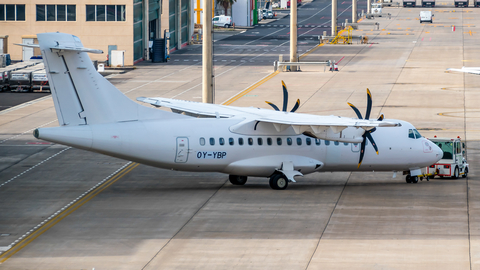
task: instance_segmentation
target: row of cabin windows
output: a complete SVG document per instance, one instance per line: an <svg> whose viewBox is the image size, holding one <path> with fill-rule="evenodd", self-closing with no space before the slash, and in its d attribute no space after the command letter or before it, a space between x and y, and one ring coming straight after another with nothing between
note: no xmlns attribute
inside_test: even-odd
<svg viewBox="0 0 480 270"><path fill-rule="evenodd" d="M312 145L313 142L316 145L321 145L321 140L319 139L305 138L305 140L299 137L295 140L297 145L299 146L305 143L305 145ZM274 140L269 137L265 139L258 137L256 140L256 144L261 146L265 144L268 145L274 145ZM246 139L239 137L237 140L238 145L244 145L245 143L249 145L254 145L255 139L250 137ZM218 144L223 145L227 144L227 140L223 138L218 138ZM209 145L214 146L217 140L212 137L208 139ZM294 141L291 137L286 137L286 145L292 145ZM235 138L228 138L228 145L235 146ZM276 140L276 144L280 146L283 144L283 138L277 137ZM203 146L206 144L206 138L201 137L199 141L200 145ZM325 145L330 145L331 141L325 140ZM338 145L341 143L335 140L333 145ZM343 145L349 145L349 143L344 142Z"/></svg>

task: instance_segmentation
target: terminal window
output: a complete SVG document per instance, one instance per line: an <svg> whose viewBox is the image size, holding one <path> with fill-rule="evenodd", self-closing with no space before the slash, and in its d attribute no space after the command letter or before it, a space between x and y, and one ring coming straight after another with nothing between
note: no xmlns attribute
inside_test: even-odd
<svg viewBox="0 0 480 270"><path fill-rule="evenodd" d="M76 5L36 5L36 21L76 21Z"/></svg>
<svg viewBox="0 0 480 270"><path fill-rule="evenodd" d="M125 5L86 5L86 21L125 21L126 15L126 10Z"/></svg>
<svg viewBox="0 0 480 270"><path fill-rule="evenodd" d="M0 4L0 21L25 21L25 5L5 4Z"/></svg>

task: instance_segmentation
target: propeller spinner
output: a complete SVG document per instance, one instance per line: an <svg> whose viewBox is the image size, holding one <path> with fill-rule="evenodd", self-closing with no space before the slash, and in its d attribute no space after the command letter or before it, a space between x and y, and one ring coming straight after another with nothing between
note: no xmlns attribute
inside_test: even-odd
<svg viewBox="0 0 480 270"><path fill-rule="evenodd" d="M361 146L359 161L357 169L358 168L359 168L363 160L364 155L365 151L366 140L368 139L371 143L377 154L378 155L379 154L377 145L376 144L371 134L372 133L377 129L375 128L372 129L367 131L362 135L363 139ZM353 104L349 103L348 104L354 111L359 119L362 119L369 120L370 115L372 106L372 98L371 93L367 87L367 107L365 115L365 118L363 118L361 113L360 112ZM378 119L376 120L381 121L384 119L384 115L382 113Z"/></svg>
<svg viewBox="0 0 480 270"><path fill-rule="evenodd" d="M283 80L282 79L283 95L283 106L282 111L286 112L287 111L288 97L288 93L287 88ZM300 100L298 98L294 106L290 112L294 112L298 109L300 104ZM273 107L276 111L280 111L278 107L274 104L270 102L266 101L266 103Z"/></svg>

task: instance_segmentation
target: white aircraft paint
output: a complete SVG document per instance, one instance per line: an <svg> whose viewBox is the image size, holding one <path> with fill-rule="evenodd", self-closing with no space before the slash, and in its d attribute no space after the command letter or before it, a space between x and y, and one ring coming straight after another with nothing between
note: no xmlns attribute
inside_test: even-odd
<svg viewBox="0 0 480 270"><path fill-rule="evenodd" d="M45 33L37 35L48 75L60 127L40 128L33 132L37 138L133 161L157 167L183 171L218 172L229 174L233 184L244 184L247 176L270 177L270 186L275 189L286 189L288 181L295 182L294 177L315 172L340 171L409 171L412 177L420 174L420 168L431 165L444 155L435 144L420 136L415 137L415 128L408 122L397 120L375 120L347 118L336 116L321 116L253 108L243 108L159 98L138 98L138 100L158 106L169 107L173 113L140 105L126 97L96 71L86 52L100 53L96 50L84 48L79 39L73 35L58 33ZM372 136L378 147L378 156L370 142L366 146L363 161L359 167L360 148L364 133L373 130Z"/></svg>

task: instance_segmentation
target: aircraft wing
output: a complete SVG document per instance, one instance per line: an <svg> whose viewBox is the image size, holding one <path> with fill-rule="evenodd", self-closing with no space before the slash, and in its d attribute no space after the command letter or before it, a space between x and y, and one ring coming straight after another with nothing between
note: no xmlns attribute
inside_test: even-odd
<svg viewBox="0 0 480 270"><path fill-rule="evenodd" d="M312 137L328 140L335 140L343 142L360 142L363 140L362 136L364 132L379 127L392 127L399 126L399 123L384 121L360 119L336 116L324 116L308 114L286 112L250 107L238 107L195 102L163 98L150 98L140 97L136 100L151 104L157 107L165 107L170 108L173 112L188 115L195 117L240 118L245 119L238 124L231 127L230 131L248 135L260 134L263 132L266 134L281 133L290 128L297 134L306 134ZM350 127L357 128L346 132L341 132Z"/></svg>
<svg viewBox="0 0 480 270"><path fill-rule="evenodd" d="M460 72L469 73L477 75L480 75L480 67L471 67L473 68L465 67L460 68L462 69L448 68L447 71L455 71Z"/></svg>

